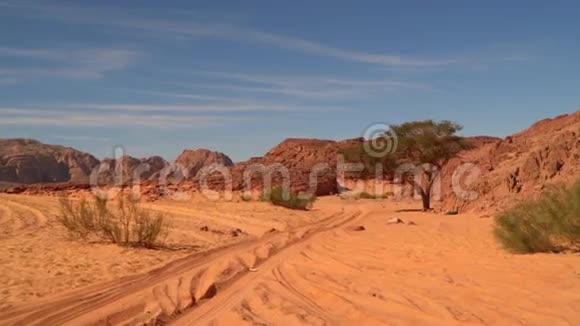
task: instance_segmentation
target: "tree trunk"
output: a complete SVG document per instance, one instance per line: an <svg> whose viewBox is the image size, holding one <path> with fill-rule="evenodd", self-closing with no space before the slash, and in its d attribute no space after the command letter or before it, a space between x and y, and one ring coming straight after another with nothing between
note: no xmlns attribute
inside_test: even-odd
<svg viewBox="0 0 580 326"><path fill-rule="evenodd" d="M431 199L431 197L432 187L437 176L437 173L426 173L427 181L426 187L422 193L422 197L423 209L425 211L430 211L431 209L430 205Z"/></svg>
<svg viewBox="0 0 580 326"><path fill-rule="evenodd" d="M423 211L428 212L426 211L430 211L430 193L424 193L420 196L422 197Z"/></svg>
<svg viewBox="0 0 580 326"><path fill-rule="evenodd" d="M431 195L429 186L425 189L423 189L419 183L414 180L413 181L414 189L420 194L422 201L423 207L423 211L429 211L430 209L430 199Z"/></svg>

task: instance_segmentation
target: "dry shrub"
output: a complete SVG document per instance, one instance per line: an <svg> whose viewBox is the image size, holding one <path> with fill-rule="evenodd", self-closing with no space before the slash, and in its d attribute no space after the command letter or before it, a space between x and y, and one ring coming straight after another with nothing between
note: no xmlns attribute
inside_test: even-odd
<svg viewBox="0 0 580 326"><path fill-rule="evenodd" d="M251 201L252 201L253 197L252 198L252 193L250 192L243 192L240 197L241 200L246 202Z"/></svg>
<svg viewBox="0 0 580 326"><path fill-rule="evenodd" d="M552 252L566 250L578 250L580 246L580 180L574 185L567 189L560 187L552 187L541 195L538 199L525 202L505 211L496 217L496 225L494 231L496 237L506 249L519 253Z"/></svg>
<svg viewBox="0 0 580 326"><path fill-rule="evenodd" d="M106 199L95 197L92 203L84 199L78 202L73 201L64 195L60 200L61 208L61 213L58 220L70 233L83 239L93 236L123 246L131 246L147 248L151 249L162 245L171 227L169 223L163 214L154 214L140 207L137 201L127 196L121 196L115 208L110 208Z"/></svg>
<svg viewBox="0 0 580 326"><path fill-rule="evenodd" d="M263 193L262 196L263 200L269 201L275 205L297 210L307 210L311 209L313 204L316 200L316 196L314 195L308 197L299 195L291 192L286 192L280 187L276 187L268 191Z"/></svg>
<svg viewBox="0 0 580 326"><path fill-rule="evenodd" d="M366 199L386 199L388 198L388 194L374 194L366 192L361 192L358 196L359 198Z"/></svg>

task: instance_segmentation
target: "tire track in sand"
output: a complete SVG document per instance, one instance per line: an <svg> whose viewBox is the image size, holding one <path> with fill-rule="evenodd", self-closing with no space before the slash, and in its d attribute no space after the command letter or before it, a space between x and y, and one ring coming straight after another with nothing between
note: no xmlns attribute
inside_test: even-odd
<svg viewBox="0 0 580 326"><path fill-rule="evenodd" d="M300 254L303 249L307 246L310 240L319 234L340 227L361 217L362 211L357 211L339 219L335 219L326 223L327 225L320 228L310 229L300 236L301 240L287 247L283 251L269 259L260 265L257 272L246 274L239 280L219 294L215 299L196 309L191 310L175 321L175 325L193 325L209 323L220 314L230 310L242 302L247 295L252 292L261 280L272 274L274 269L289 258ZM301 234L300 230L295 234Z"/></svg>
<svg viewBox="0 0 580 326"><path fill-rule="evenodd" d="M240 243L208 252L195 254L170 263L162 268L145 273L94 285L30 304L10 308L0 313L0 323L14 325L81 324L119 324L164 323L172 320L184 312L190 313L199 309L208 310L215 313L225 308L224 300L235 304L244 292L239 290L249 287L253 280L270 270L289 256L298 252L296 247L306 242L314 235L343 225L358 217L361 212L355 211L348 214L336 213L316 223L288 232L270 232L260 239ZM247 272L254 267L258 268L259 272ZM214 303L214 297L221 298Z"/></svg>
<svg viewBox="0 0 580 326"><path fill-rule="evenodd" d="M2 195L2 201L0 204L0 209L4 212L0 217L0 225L3 229L6 237L12 237L28 230L44 226L49 220L47 216L41 211L28 205L23 204L6 198Z"/></svg>

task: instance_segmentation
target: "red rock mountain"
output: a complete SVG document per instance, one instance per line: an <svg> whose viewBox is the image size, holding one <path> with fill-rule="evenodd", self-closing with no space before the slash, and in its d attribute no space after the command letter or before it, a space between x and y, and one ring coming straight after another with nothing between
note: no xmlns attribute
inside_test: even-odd
<svg viewBox="0 0 580 326"><path fill-rule="evenodd" d="M0 182L29 184L34 183L61 182L75 182L82 183L88 181L88 177L94 167L98 165L99 161L93 156L89 154L81 152L72 148L55 145L47 145L31 139L0 139Z"/></svg>
<svg viewBox="0 0 580 326"><path fill-rule="evenodd" d="M443 188L443 210L484 210L495 211L536 195L551 184L570 184L580 179L580 110L572 114L562 115L552 119L545 119L540 121L523 131L502 139L481 142L476 148L462 153L445 167L442 174ZM453 171L462 163L473 163L481 172L480 176L467 189L473 190L477 195L476 200L465 200L453 192L451 183Z"/></svg>
<svg viewBox="0 0 580 326"><path fill-rule="evenodd" d="M195 176L203 167L212 165L213 164L219 164L228 167L233 166L233 162L230 157L229 157L223 153L206 149L198 149L194 150L186 149L178 156L174 163L184 169L184 178L190 178Z"/></svg>
<svg viewBox="0 0 580 326"><path fill-rule="evenodd" d="M540 121L523 131L502 139L490 137L469 137L474 147L461 153L441 170L442 195L441 210L481 210L494 211L534 196L541 192L548 185L554 183L568 184L580 178L580 111L574 113ZM246 189L245 181L249 175L251 189L261 189L264 173L272 173L272 186L280 185L284 179L279 167L285 167L289 174L291 187L295 191L309 190L311 171L316 165L321 168L316 175L318 186L316 193L321 196L337 192L336 167L337 154L343 149L363 142L361 138L341 141L310 139L288 139L273 148L263 156L234 164L225 154L206 150L185 150L174 162L183 167L189 177L168 185L174 190L190 190L199 189L199 181L194 177L202 167L217 163L230 168L234 190ZM66 147L46 145L30 140L6 140L0 142L0 185L5 181L27 183L73 180L85 178L98 161L91 156ZM145 174L149 179L143 190L146 196L155 198L166 193L159 187L158 176L167 163L161 158L138 159L126 157L120 162L125 175L133 175L136 167L145 162L153 168ZM477 195L469 200L453 191L454 172L464 163L469 163L480 172L476 179L467 186L464 179L457 180L464 190L472 191ZM224 178L218 173L214 173L206 181L212 190L224 189ZM44 185L32 193L51 192ZM54 185L54 189L66 189L66 185ZM114 166L114 161L103 160Z"/></svg>
<svg viewBox="0 0 580 326"><path fill-rule="evenodd" d="M166 160L159 156L155 156L144 158L136 158L126 155L116 160L113 158L106 158L101 161L101 171L98 176L99 184L123 184L140 182L148 180L154 176L156 176L165 168L169 166L169 164Z"/></svg>
<svg viewBox="0 0 580 326"><path fill-rule="evenodd" d="M340 149L361 142L363 139L353 139L342 141L311 139L291 138L284 141L270 150L262 157L255 157L249 160L237 163L233 167L231 171L234 190L257 189L263 189L264 173L271 174L271 182L273 186L281 185L284 181L283 169L287 171L292 191L296 192L310 190L311 172L316 166L318 173L311 175L317 179L316 195L326 195L337 192L337 178L336 174L337 156ZM208 183L210 188L223 189L223 178L220 174L210 179ZM250 187L245 184L248 178L251 183Z"/></svg>

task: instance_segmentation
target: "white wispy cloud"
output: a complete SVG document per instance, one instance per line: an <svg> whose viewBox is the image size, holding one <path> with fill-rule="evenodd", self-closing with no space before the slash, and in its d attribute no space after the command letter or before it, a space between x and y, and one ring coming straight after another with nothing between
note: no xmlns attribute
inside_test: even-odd
<svg viewBox="0 0 580 326"><path fill-rule="evenodd" d="M395 88L421 88L426 86L419 83L401 81L385 80L360 79L346 78L331 76L290 75L266 75L224 72L201 72L199 73L229 79L233 79L261 84L275 85L280 86L288 86L305 85L309 87L317 85L332 85L350 87L372 87Z"/></svg>
<svg viewBox="0 0 580 326"><path fill-rule="evenodd" d="M183 86L199 88L214 89L242 92L279 94L298 97L309 98L342 98L354 95L357 93L350 90L319 89L305 89L301 87L262 87L250 86L228 85L222 84L180 83Z"/></svg>
<svg viewBox="0 0 580 326"><path fill-rule="evenodd" d="M389 53L373 53L368 51L343 49L320 42L250 28L226 23L181 21L156 19L152 18L141 19L121 14L109 8L90 8L78 6L67 6L43 3L17 2L9 2L3 1L0 5L7 8L24 10L26 14L46 19L78 23L93 24L100 24L144 31L148 32L155 36L162 35L169 35L178 39L197 39L201 37L224 39L239 42L264 44L280 48L321 56L332 57L348 61L385 66L419 67L442 66L462 62L461 58L421 58Z"/></svg>
<svg viewBox="0 0 580 326"><path fill-rule="evenodd" d="M236 98L220 96L204 95L190 93L170 92L166 91L146 90L141 89L119 88L115 88L115 90L121 90L129 92L141 94L158 97L165 97L177 99L185 99L218 102L241 103L245 101L245 99Z"/></svg>
<svg viewBox="0 0 580 326"><path fill-rule="evenodd" d="M196 104L192 105L158 104L109 104L87 103L82 103L80 104L68 104L64 107L72 109L97 110L120 111L145 112L163 111L180 112L188 112L192 113L199 112L237 112L260 111L267 111L271 112L276 111L288 111L289 107L285 105L275 104L232 104L228 105L216 104Z"/></svg>
<svg viewBox="0 0 580 326"><path fill-rule="evenodd" d="M65 52L53 49L28 49L20 48L0 47L0 56L11 57L24 57L42 59L57 60L61 60L66 58L67 56Z"/></svg>
<svg viewBox="0 0 580 326"><path fill-rule="evenodd" d="M74 79L91 79L102 78L105 74L109 72L126 68L137 60L141 54L134 50L110 48L78 49L60 49L0 47L0 57L30 58L35 60L36 65L23 68L8 68L0 69L0 77L10 82L15 82L31 78L37 78L56 77Z"/></svg>
<svg viewBox="0 0 580 326"><path fill-rule="evenodd" d="M227 90L239 92L262 93L269 93L285 95L295 97L319 99L339 99L360 96L365 96L371 93L382 93L407 89L418 90L433 90L431 86L421 83L392 80L342 78L333 76L283 75L267 75L225 72L196 72L196 74L218 80L204 83L166 82L166 83L183 87Z"/></svg>
<svg viewBox="0 0 580 326"><path fill-rule="evenodd" d="M51 126L74 127L90 127L103 128L103 126L112 127L149 127L158 128L181 127L212 127L222 126L228 122L244 120L240 117L208 116L186 116L152 115L144 116L109 114L56 114L52 114L43 116L39 115L13 115L3 116L0 120L0 125L11 126Z"/></svg>
<svg viewBox="0 0 580 326"><path fill-rule="evenodd" d="M228 123L232 123L258 119L264 117L263 113L269 113L308 112L315 110L329 110L336 111L344 108L321 106L322 107L303 106L299 108L293 108L284 104L197 104L193 105L157 104L89 103L77 103L58 106L0 107L0 125L85 127L122 126L126 127L141 126L158 128L177 127L205 127L222 126ZM251 112L260 112L260 115L247 116Z"/></svg>
<svg viewBox="0 0 580 326"><path fill-rule="evenodd" d="M424 59L392 54L380 54L363 52L359 51L342 49L326 45L321 43L303 39L265 32L248 29L240 29L233 27L226 35L231 35L242 39L246 38L250 40L269 44L284 48L290 49L323 56L334 57L349 61L389 66L434 66L447 65L460 62L462 60L450 58L446 59L422 58Z"/></svg>
<svg viewBox="0 0 580 326"><path fill-rule="evenodd" d="M83 142L88 141L105 142L108 142L112 139L108 137L89 136L85 135L51 135L50 138L56 139L60 139L70 141L79 141Z"/></svg>

